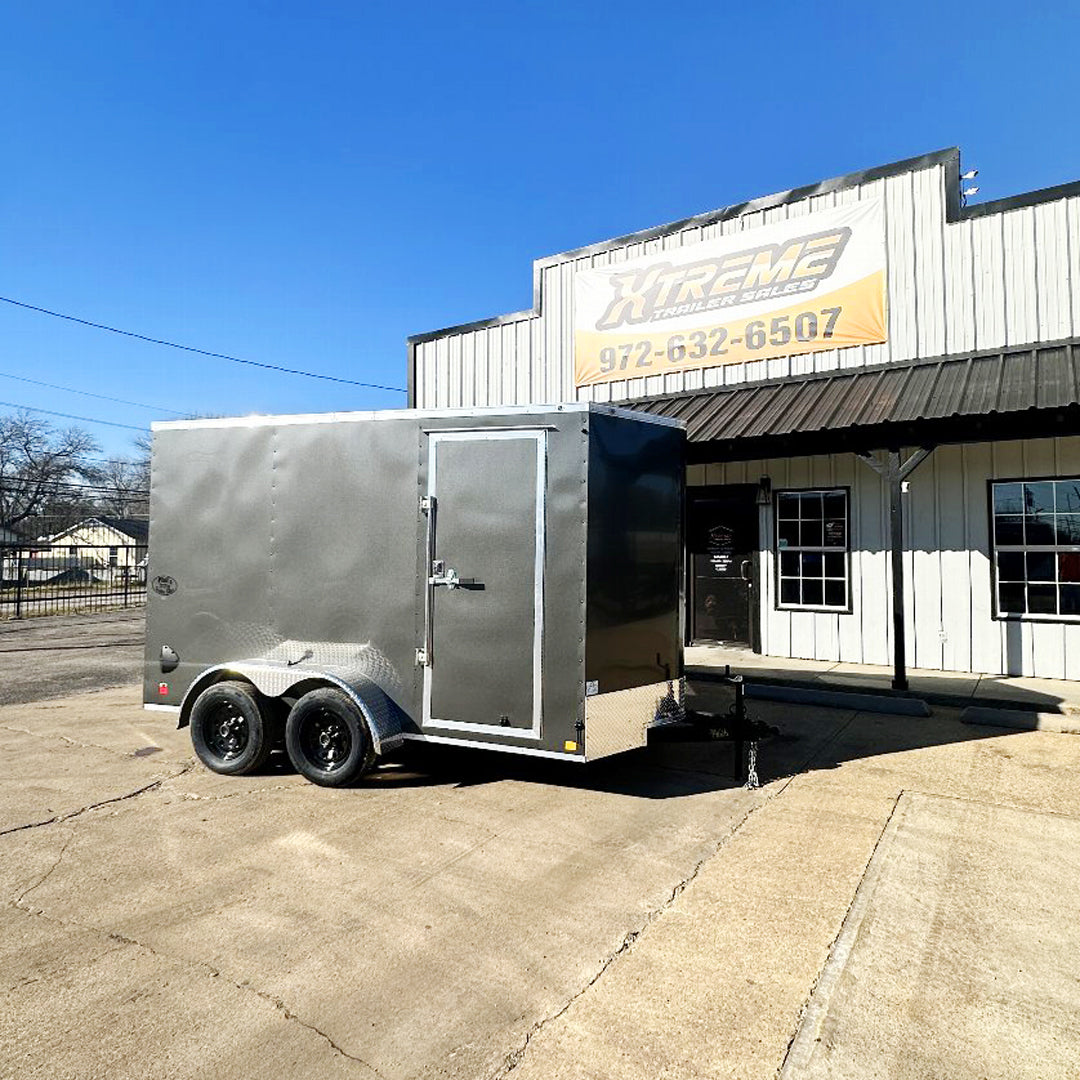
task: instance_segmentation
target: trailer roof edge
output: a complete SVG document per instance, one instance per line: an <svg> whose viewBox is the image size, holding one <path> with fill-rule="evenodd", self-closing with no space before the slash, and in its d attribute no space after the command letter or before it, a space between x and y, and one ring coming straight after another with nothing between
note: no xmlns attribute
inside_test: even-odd
<svg viewBox="0 0 1080 1080"><path fill-rule="evenodd" d="M448 419L478 416L538 416L553 413L580 413L591 412L622 417L637 421L684 428L685 424L680 420L605 403L587 402L568 402L560 404L520 406L493 406L477 408L404 409L294 414L275 414L206 418L152 422L151 431L223 428L247 428L290 425L426 419Z"/></svg>

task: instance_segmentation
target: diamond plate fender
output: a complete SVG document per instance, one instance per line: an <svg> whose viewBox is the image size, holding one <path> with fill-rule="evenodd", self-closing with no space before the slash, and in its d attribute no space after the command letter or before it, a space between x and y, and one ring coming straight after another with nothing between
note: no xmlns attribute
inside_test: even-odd
<svg viewBox="0 0 1080 1080"><path fill-rule="evenodd" d="M275 698L288 694L293 688L306 683L317 682L338 687L355 703L366 720L376 753L382 755L401 744L408 721L405 713L371 675L360 670L361 666L370 667L370 663L359 664L356 659L363 655L364 647L350 656L342 656L340 645L328 649L325 643L286 642L272 651L280 655L216 665L205 670L190 686L181 703L178 728L188 726L193 703L204 689L230 675L236 675L252 683L265 696ZM326 660L345 660L337 663L318 662ZM285 659L290 653L299 659Z"/></svg>

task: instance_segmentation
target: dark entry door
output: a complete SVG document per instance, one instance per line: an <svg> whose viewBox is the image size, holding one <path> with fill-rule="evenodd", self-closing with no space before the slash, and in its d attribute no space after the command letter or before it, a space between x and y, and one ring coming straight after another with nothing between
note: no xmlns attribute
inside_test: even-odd
<svg viewBox="0 0 1080 1080"><path fill-rule="evenodd" d="M756 577L758 542L757 484L687 489L687 515L689 590L689 637L692 642L724 642L756 645Z"/></svg>
<svg viewBox="0 0 1080 1080"><path fill-rule="evenodd" d="M541 662L543 602L545 467L545 432L528 429L433 433L428 438L429 547L431 568L426 616L430 621L424 683L424 728L541 737Z"/></svg>

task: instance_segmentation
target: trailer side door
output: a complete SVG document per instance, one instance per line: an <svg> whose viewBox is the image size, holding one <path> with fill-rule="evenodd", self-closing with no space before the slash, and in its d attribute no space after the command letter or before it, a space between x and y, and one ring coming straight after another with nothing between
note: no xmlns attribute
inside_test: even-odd
<svg viewBox="0 0 1080 1080"><path fill-rule="evenodd" d="M428 433L428 552L430 559L425 623L423 729L540 739L545 531L546 431L533 429L471 430Z"/></svg>

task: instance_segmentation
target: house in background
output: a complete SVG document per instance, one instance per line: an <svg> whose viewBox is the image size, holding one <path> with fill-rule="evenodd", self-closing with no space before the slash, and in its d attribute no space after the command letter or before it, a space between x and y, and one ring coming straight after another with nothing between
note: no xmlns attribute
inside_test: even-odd
<svg viewBox="0 0 1080 1080"><path fill-rule="evenodd" d="M79 522L56 534L41 538L28 563L31 576L36 580L93 581L112 584L124 581L142 584L145 579L149 521L142 519L96 516Z"/></svg>
<svg viewBox="0 0 1080 1080"><path fill-rule="evenodd" d="M24 560L30 551L42 546L15 530L5 526L0 526L0 585L15 580L19 573L20 559L20 552Z"/></svg>

